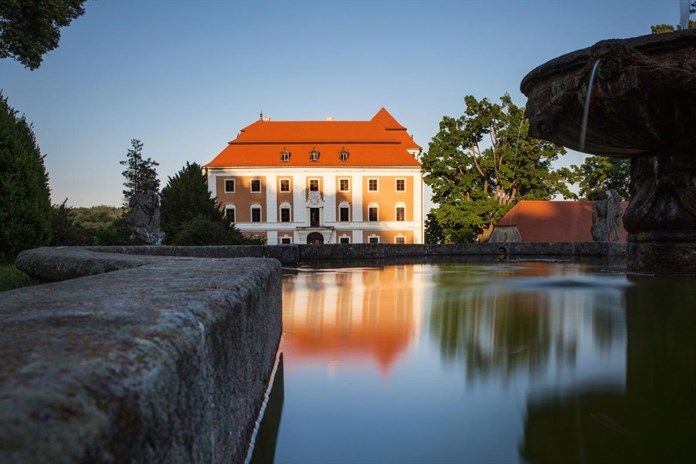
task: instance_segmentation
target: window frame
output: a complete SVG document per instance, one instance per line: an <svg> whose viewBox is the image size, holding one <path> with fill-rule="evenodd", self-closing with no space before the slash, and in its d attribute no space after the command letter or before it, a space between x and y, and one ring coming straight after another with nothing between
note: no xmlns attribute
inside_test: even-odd
<svg viewBox="0 0 696 464"><path fill-rule="evenodd" d="M339 178L339 192L350 192L350 179L348 178ZM346 184L346 188L344 189L342 185L342 183L344 180Z"/></svg>
<svg viewBox="0 0 696 464"><path fill-rule="evenodd" d="M395 237L395 244L406 244L406 237L402 235L399 235Z"/></svg>
<svg viewBox="0 0 696 464"><path fill-rule="evenodd" d="M406 207L403 205L397 205L395 208L395 221L400 222L405 222L406 220ZM402 213L402 217L403 218L399 219L399 213L400 209Z"/></svg>
<svg viewBox="0 0 696 464"><path fill-rule="evenodd" d="M262 207L261 205L255 204L250 206L250 222L253 223L263 223ZM254 220L254 211L258 211L259 213L259 220L257 221Z"/></svg>
<svg viewBox="0 0 696 464"><path fill-rule="evenodd" d="M283 148L280 153L280 161L284 163L286 163L290 161L291 153L284 148Z"/></svg>
<svg viewBox="0 0 696 464"><path fill-rule="evenodd" d="M224 193L235 193L236 189L236 179L234 178L226 178L228 179L224 179L224 183L223 187ZM232 186L232 189L230 190L226 187L228 187L228 182L231 182Z"/></svg>
<svg viewBox="0 0 696 464"><path fill-rule="evenodd" d="M379 206L377 205L369 205L368 208L368 222L379 222ZM372 219L372 214L371 214L374 209L375 213L375 219Z"/></svg>
<svg viewBox="0 0 696 464"><path fill-rule="evenodd" d="M396 178L395 181L395 191L398 192L406 192L406 179L404 178ZM401 182L403 184L401 189L399 189L399 183Z"/></svg>
<svg viewBox="0 0 696 464"><path fill-rule="evenodd" d="M236 223L236 206L234 205L226 205L224 211L225 217L229 219L229 216L228 211L231 210L232 212L232 219L229 221L232 223Z"/></svg>
<svg viewBox="0 0 696 464"><path fill-rule="evenodd" d="M380 242L380 237L377 235L371 235L369 236L368 237L368 244L379 244Z"/></svg>
<svg viewBox="0 0 696 464"><path fill-rule="evenodd" d="M368 178L368 192L379 192L379 179L375 178ZM372 186L372 182L374 181L375 188L373 190Z"/></svg>
<svg viewBox="0 0 696 464"><path fill-rule="evenodd" d="M350 236L348 235L341 235L339 238L339 244L350 244L351 242Z"/></svg>
<svg viewBox="0 0 696 464"><path fill-rule="evenodd" d="M280 213L279 218L281 223L288 223L292 222L292 209L290 205L285 203L280 206ZM283 214L286 210L287 212L287 219L289 220L283 220Z"/></svg>
<svg viewBox="0 0 696 464"><path fill-rule="evenodd" d="M319 192L320 190L320 179L318 178L312 178L308 179L308 191L315 191ZM316 182L316 189L313 189L312 187L314 182Z"/></svg>
<svg viewBox="0 0 696 464"><path fill-rule="evenodd" d="M351 208L350 205L346 202L342 202L339 206L338 210L339 208L338 222L350 222L351 210L350 212ZM343 211L347 212L346 216L348 217L345 219L342 218Z"/></svg>
<svg viewBox="0 0 696 464"><path fill-rule="evenodd" d="M263 187L262 188L262 183L260 178L254 178L250 180L249 188L251 193L262 193ZM258 181L258 190L254 190L254 183Z"/></svg>
<svg viewBox="0 0 696 464"><path fill-rule="evenodd" d="M279 180L279 192L284 193L291 192L291 183L289 178L282 178L280 179ZM287 182L287 189L283 189L283 184Z"/></svg>

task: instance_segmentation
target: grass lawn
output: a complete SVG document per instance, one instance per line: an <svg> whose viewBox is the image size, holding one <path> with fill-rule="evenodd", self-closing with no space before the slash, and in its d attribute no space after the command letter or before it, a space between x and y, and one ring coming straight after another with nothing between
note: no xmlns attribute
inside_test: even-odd
<svg viewBox="0 0 696 464"><path fill-rule="evenodd" d="M12 264L0 264L0 291L10 290L11 289L26 286L30 284L30 279L28 275L19 270Z"/></svg>

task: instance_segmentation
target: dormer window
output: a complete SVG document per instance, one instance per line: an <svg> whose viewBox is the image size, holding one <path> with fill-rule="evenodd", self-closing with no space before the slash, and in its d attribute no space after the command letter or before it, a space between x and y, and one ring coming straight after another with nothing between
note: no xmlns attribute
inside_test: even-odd
<svg viewBox="0 0 696 464"><path fill-rule="evenodd" d="M318 162L319 160L320 153L314 146L313 148L309 153L310 157L310 162Z"/></svg>
<svg viewBox="0 0 696 464"><path fill-rule="evenodd" d="M284 148L283 149L280 153L280 161L283 162L289 162L289 158L290 160L291 153Z"/></svg>
<svg viewBox="0 0 696 464"><path fill-rule="evenodd" d="M347 161L349 156L349 152L343 147L341 151L339 153L339 159L341 162L345 162Z"/></svg>

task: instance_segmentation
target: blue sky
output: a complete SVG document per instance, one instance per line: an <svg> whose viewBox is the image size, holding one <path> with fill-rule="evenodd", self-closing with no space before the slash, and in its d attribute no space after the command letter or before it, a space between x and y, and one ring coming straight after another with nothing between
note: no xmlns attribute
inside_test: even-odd
<svg viewBox="0 0 696 464"><path fill-rule="evenodd" d="M67 199L70 206L119 205L122 200L122 165L133 137L144 142L144 155L158 161L162 185L189 161L205 164L220 152L239 130L259 118L260 111L276 120L317 120L331 114L336 120L368 120L384 105L426 150L443 115L458 116L463 113L465 94L496 100L507 91L518 106L526 103L518 85L526 73L547 60L608 38L625 38L649 33L652 23L679 23L679 0L355 0L349 1L91 0L86 3L86 13L63 30L59 48L47 54L41 67L32 72L10 59L0 60L0 88L10 104L32 123L49 172L53 204ZM584 156L570 152L562 164L581 163Z"/></svg>

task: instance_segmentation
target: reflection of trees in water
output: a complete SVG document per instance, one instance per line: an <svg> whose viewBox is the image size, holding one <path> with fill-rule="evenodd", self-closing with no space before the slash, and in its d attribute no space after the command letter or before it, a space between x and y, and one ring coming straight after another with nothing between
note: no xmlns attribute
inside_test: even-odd
<svg viewBox="0 0 696 464"><path fill-rule="evenodd" d="M536 374L547 368L551 361L560 366L572 366L576 362L579 339L584 321L592 322L595 346L601 351L609 350L614 343L623 341L622 292L615 289L559 288L550 287L524 288L525 278L545 277L540 272L548 272L548 268L516 269L496 273L487 280L479 268L474 267L436 276L437 286L433 296L430 325L433 338L439 345L442 357L448 363L463 362L469 381L499 375L506 381L519 370L525 370L530 374Z"/></svg>
<svg viewBox="0 0 696 464"><path fill-rule="evenodd" d="M464 360L468 379L500 375L507 379L516 369L527 367L531 373L537 372L549 358L553 342L558 351L557 356L564 359L575 357L575 340L565 341L563 331L553 331L546 310L540 309L546 306L544 295L532 294L496 294L486 293L485 289L450 290L433 302L431 329L435 339L439 341L442 356L446 361Z"/></svg>
<svg viewBox="0 0 696 464"><path fill-rule="evenodd" d="M592 308L592 318L593 338L596 346L600 352L605 352L609 351L612 345L618 341L625 339L625 318L623 309L626 305L625 297L622 292L619 296L615 293L598 292L593 295Z"/></svg>
<svg viewBox="0 0 696 464"><path fill-rule="evenodd" d="M696 434L696 324L696 280L692 278L635 278L625 293L626 361L625 389L609 384L586 384L561 392L554 390L528 399L523 438L519 452L524 461L535 464L584 462L591 463L679 463L696 462L696 450L693 445ZM609 311L605 307L598 310L593 325L606 316Z"/></svg>

